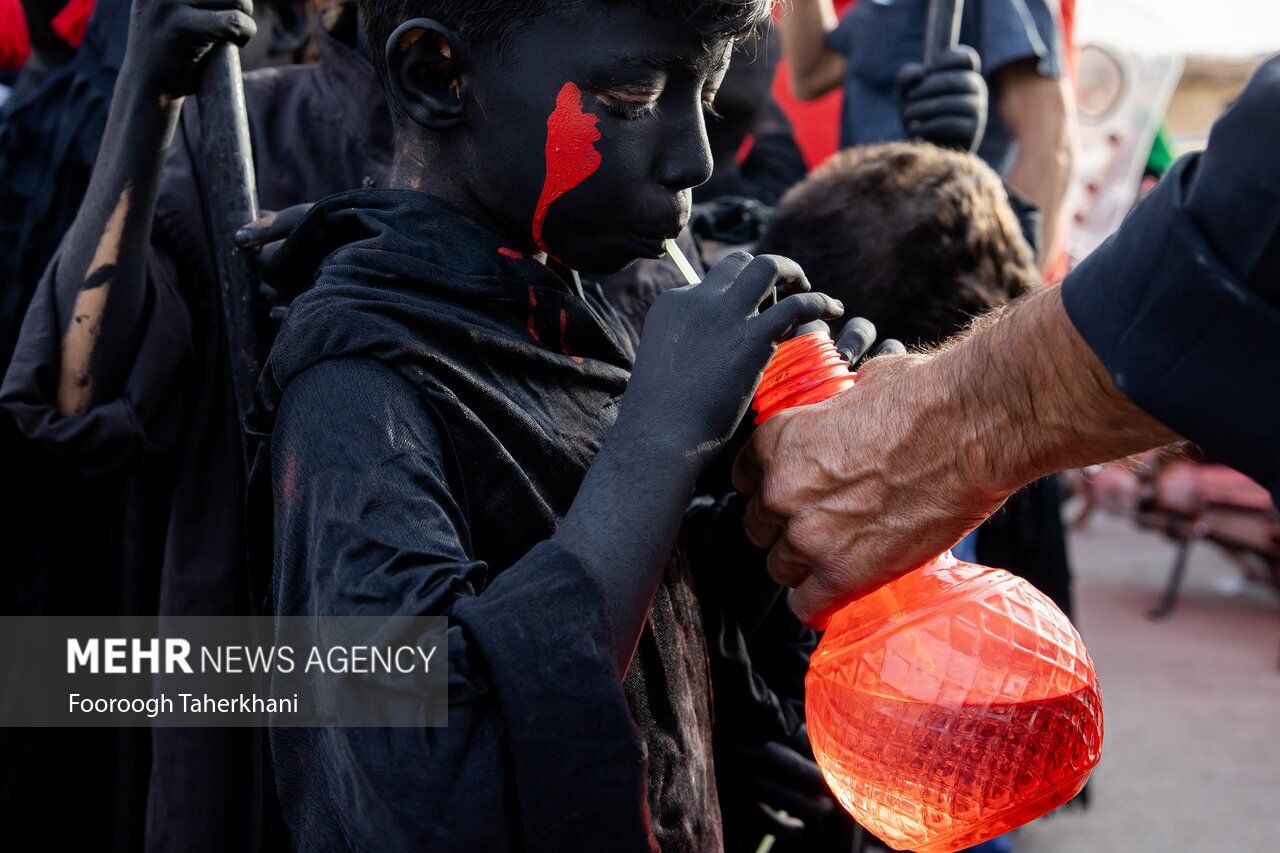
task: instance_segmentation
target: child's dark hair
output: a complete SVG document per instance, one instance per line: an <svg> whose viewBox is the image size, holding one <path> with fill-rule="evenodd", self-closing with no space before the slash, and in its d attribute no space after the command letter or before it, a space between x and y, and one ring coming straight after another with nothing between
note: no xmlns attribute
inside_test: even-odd
<svg viewBox="0 0 1280 853"><path fill-rule="evenodd" d="M881 337L895 337L909 346L930 346L941 342L966 326L972 318L1027 292L1036 276L1034 263L1000 178L976 156L923 144L894 143L841 151L786 194L775 211L756 250L791 257L802 266L814 289L844 301L852 310L874 322Z"/></svg>
<svg viewBox="0 0 1280 853"><path fill-rule="evenodd" d="M415 17L428 17L467 36L474 43L500 46L518 26L540 15L565 10L575 4L595 2L616 5L627 3L644 6L657 16L685 20L705 38L736 37L752 31L768 19L775 0L358 0L361 20L379 75L385 75L384 47L387 39L400 24Z"/></svg>

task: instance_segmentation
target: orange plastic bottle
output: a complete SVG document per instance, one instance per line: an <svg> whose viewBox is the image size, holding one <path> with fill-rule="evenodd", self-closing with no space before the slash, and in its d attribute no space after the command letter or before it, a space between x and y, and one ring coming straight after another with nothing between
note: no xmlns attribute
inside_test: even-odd
<svg viewBox="0 0 1280 853"><path fill-rule="evenodd" d="M814 753L832 792L859 823L895 849L937 853L961 850L1025 824L1071 799L1081 789L1099 759L1103 735L1102 705L1092 661L1077 632L1060 609L1027 582L1004 571L957 561L950 552L845 607L834 616L811 660L806 682L807 725ZM782 343L766 370L754 402L758 424L784 409L824 401L850 387L855 379L824 331Z"/></svg>

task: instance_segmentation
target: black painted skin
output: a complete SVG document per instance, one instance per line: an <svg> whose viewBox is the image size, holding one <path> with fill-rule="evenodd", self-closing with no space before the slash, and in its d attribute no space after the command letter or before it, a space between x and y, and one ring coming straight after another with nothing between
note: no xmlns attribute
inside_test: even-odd
<svg viewBox="0 0 1280 853"><path fill-rule="evenodd" d="M174 133L184 97L194 91L200 61L214 45L227 41L242 45L256 32L250 0L135 0L131 15L129 43L117 82L98 158L82 206L66 236L54 275L59 325L65 332L58 404L63 415L81 414L95 403L116 397L126 379L143 321L146 259L165 151ZM106 287L104 305L84 297Z"/></svg>
<svg viewBox="0 0 1280 853"><path fill-rule="evenodd" d="M580 4L563 13L541 16L520 27L499 52L479 45L427 18L401 26L387 44L389 89L397 124L393 185L428 190L468 217L496 231L516 247L533 253L532 216L544 182L546 125L562 85L572 81L583 91L583 108L599 116L601 168L551 206L544 233L549 251L570 267L592 273L616 272L639 257L658 257L663 237L676 235L687 219L693 187L707 180L712 168L704 111L723 76L733 43L727 38L705 42L692 28L629 5ZM625 674L696 479L737 427L776 341L803 322L840 315L842 306L810 289L799 267L786 259L737 253L709 273L704 283L663 293L648 314L636 364L617 419L554 538L583 561L604 588L618 674ZM791 294L774 305L775 287Z"/></svg>

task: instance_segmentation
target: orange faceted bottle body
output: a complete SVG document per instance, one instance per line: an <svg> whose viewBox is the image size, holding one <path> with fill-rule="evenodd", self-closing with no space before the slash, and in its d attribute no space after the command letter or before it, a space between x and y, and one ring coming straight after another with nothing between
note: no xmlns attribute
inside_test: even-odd
<svg viewBox="0 0 1280 853"><path fill-rule="evenodd" d="M948 554L847 606L834 617L812 659L806 681L806 714L814 754L839 801L859 822L896 849L925 852L961 850L1022 825L1070 800L1083 786L1100 757L1103 730L1101 700L1090 657L1077 632L1055 604L1029 584L1007 572L959 562Z"/></svg>
<svg viewBox="0 0 1280 853"><path fill-rule="evenodd" d="M1103 729L1101 700L1092 662L1076 630L1055 604L1025 581L1003 571L957 561L949 553L848 605L834 616L811 660L806 682L806 717L813 750L832 792L859 823L896 849L933 853L961 850L1016 828L1070 800L1083 786L1100 757ZM819 332L783 344L766 373L755 403L763 418L792 406L776 402L793 398L816 403L844 389L822 396L821 387L834 385L834 371L824 377L794 368L798 351L835 353L828 336Z"/></svg>

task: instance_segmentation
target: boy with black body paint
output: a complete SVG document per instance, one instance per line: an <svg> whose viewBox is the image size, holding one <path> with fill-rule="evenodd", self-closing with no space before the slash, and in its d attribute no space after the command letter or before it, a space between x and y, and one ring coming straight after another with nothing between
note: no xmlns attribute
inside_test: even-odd
<svg viewBox="0 0 1280 853"><path fill-rule="evenodd" d="M659 252L687 219L691 191L712 170L703 119L734 41L769 14L761 2L368 2L361 8L371 44L386 44L383 72L396 123L395 189L342 194L316 206L271 263L277 280L316 281L293 305L264 371L251 428L256 445L250 517L275 504L272 591L278 614L433 613L450 616L449 727L417 730L276 729L271 739L281 804L301 848L715 850L722 844L710 753L708 670L693 581L676 535L696 478L740 420L774 343L799 323L841 311L829 298L798 292L767 308L775 288L808 290L800 270L785 259L734 255L696 286L669 291L654 302L639 347L595 286L579 288L573 269L602 275Z"/></svg>

